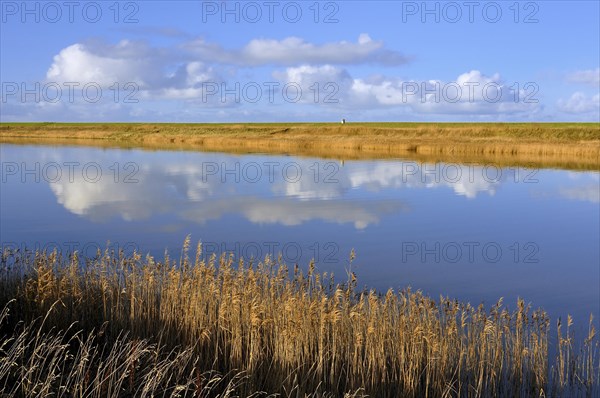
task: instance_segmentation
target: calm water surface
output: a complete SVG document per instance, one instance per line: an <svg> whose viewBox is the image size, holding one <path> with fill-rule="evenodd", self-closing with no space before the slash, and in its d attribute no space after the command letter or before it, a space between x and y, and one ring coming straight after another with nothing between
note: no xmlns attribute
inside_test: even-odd
<svg viewBox="0 0 600 398"><path fill-rule="evenodd" d="M435 297L442 295L489 305L501 297L513 309L518 296L549 311L553 317L571 315L582 328L592 312L598 318L600 306L600 184L599 173L474 166L466 164L421 164L408 160L345 161L280 156L104 149L99 148L1 145L2 173L0 213L0 234L3 247L57 248L92 255L100 248L122 248L162 256L167 249L172 257L178 257L186 234L203 242L205 255L227 251L247 258L281 254L287 263L305 266L314 257L320 271L333 272L339 281L345 278L350 250L354 248L358 256L352 266L361 286L383 291L411 286Z"/></svg>

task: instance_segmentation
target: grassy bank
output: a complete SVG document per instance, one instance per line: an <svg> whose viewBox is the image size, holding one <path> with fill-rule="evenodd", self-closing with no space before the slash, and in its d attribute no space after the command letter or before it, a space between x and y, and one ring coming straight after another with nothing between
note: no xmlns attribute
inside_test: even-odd
<svg viewBox="0 0 600 398"><path fill-rule="evenodd" d="M0 389L4 394L30 397L54 394L72 396L248 396L257 392L277 393L284 397L325 396L417 397L484 396L597 396L600 379L597 338L592 326L581 350L574 347L570 317L564 325L558 324L558 356L549 370L548 346L551 321L542 310L532 311L521 299L511 311L499 302L491 308L475 307L444 298L434 300L411 290L383 293L355 291L356 281L352 272L342 278L343 284L336 283L332 275L320 275L310 264L307 275L296 269L291 271L274 259L248 265L226 257L203 262L198 245L195 259L188 259L188 240L178 261L100 252L95 259L85 259L85 268L77 256L64 258L57 254L3 252L0 291L1 316Z"/></svg>
<svg viewBox="0 0 600 398"><path fill-rule="evenodd" d="M404 158L422 161L469 162L521 166L600 170L600 125L595 123L353 123L345 125L321 123L271 124L121 124L1 123L0 128L0 142L17 143L72 143L84 145L139 147L151 149L203 150L240 153L255 152L280 154L289 153L298 155L337 158L341 159Z"/></svg>

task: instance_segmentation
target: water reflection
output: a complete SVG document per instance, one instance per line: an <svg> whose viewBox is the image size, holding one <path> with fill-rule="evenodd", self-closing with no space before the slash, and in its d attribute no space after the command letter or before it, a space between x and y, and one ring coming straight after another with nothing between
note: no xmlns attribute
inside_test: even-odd
<svg viewBox="0 0 600 398"><path fill-rule="evenodd" d="M532 176L534 172L523 169L503 169L470 165L446 164L421 164L405 161L355 162L338 163L311 159L266 158L254 156L243 159L239 157L219 154L177 154L161 153L159 162L149 161L142 154L132 151L132 160L122 163L115 159L113 151L95 151L93 158L98 167L90 168L95 174L89 177L83 172L74 172L70 178L50 179L48 184L60 204L73 213L98 222L116 216L128 221L143 220L157 214L169 213L201 223L232 213L243 215L249 221L260 224L298 225L311 220L320 220L340 224L350 224L360 230L378 222L384 215L410 209L400 195L390 199L374 194L414 189L449 189L457 195L472 199L483 194L492 196L506 183L527 183L538 182ZM83 165L90 162L73 150L61 151L48 151L36 154L45 161L62 165L76 163ZM123 168L125 163L129 165L128 176L122 169L118 176L114 169ZM578 198L572 191L564 191L566 197ZM96 180L97 168L103 170L102 178ZM360 199L369 195L369 200Z"/></svg>
<svg viewBox="0 0 600 398"><path fill-rule="evenodd" d="M475 302L495 302L501 295L511 304L520 296L561 316L567 313L584 320L599 310L600 294L597 284L600 277L600 181L598 172L573 172L446 163L424 164L400 160L334 162L322 159L276 156L100 149L91 148L0 145L2 164L2 188L0 192L1 243L42 247L49 241L63 247L90 247L92 252L110 241L122 247L130 243L140 251L160 256L166 248L177 254L187 233L204 242L207 251L232 251L236 254L258 258L283 252L285 262L305 265L314 257L319 270L345 275L349 250L357 249L356 271L363 285L383 291L410 285L436 297L441 294ZM452 248L477 248L473 261L466 251L455 262ZM499 255L484 251L484 247L501 248ZM536 261L525 261L533 255Z"/></svg>

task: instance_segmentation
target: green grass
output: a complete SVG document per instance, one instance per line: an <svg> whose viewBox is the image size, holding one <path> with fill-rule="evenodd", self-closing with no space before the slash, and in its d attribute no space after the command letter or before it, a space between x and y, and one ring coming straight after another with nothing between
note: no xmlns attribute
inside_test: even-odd
<svg viewBox="0 0 600 398"><path fill-rule="evenodd" d="M451 134L457 137L501 137L524 138L534 140L551 139L572 141L600 139L600 125L596 123L415 123L411 122L403 123L387 122L365 123L359 122L342 125L335 123L232 123L228 124L218 123L55 123L0 123L0 130L5 135L9 135L42 132L58 134L61 130L73 132L89 130L110 133L115 138L126 133L147 134L156 130L166 135L171 134L208 135L219 134L234 136L250 134L259 136L281 129L289 129L287 133L305 133L312 129L317 133L334 129L336 135L354 135L384 134L390 137L417 134L434 136Z"/></svg>

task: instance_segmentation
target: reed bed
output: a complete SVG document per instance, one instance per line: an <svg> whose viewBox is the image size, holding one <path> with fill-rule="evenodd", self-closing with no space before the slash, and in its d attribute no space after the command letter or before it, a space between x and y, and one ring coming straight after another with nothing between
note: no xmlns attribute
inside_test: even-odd
<svg viewBox="0 0 600 398"><path fill-rule="evenodd" d="M290 270L278 258L249 263L224 255L203 260L199 243L194 258L188 258L189 238L179 259L155 258L105 251L92 258L80 259L77 254L3 251L1 256L0 313L0 395L31 397L46 396L82 397L157 396L238 397L257 396L308 397L378 397L599 396L600 371L596 333L591 318L588 336L576 347L571 318L556 327L557 360L548 361L551 321L543 310L533 310L521 299L511 311L500 300L489 309L445 298L434 300L417 291L358 291L354 274L350 271L339 284L332 275L317 273L313 262L304 273L297 266Z"/></svg>
<svg viewBox="0 0 600 398"><path fill-rule="evenodd" d="M257 152L275 154L293 154L303 156L333 157L343 159L398 158L429 160L475 162L492 162L496 164L525 165L529 167L557 167L575 169L600 170L600 123L352 123L343 126L335 123L252 123L248 124L106 123L0 123L0 143L38 143L133 147L156 149L213 151L237 153Z"/></svg>

